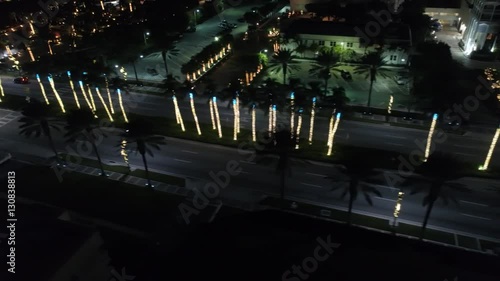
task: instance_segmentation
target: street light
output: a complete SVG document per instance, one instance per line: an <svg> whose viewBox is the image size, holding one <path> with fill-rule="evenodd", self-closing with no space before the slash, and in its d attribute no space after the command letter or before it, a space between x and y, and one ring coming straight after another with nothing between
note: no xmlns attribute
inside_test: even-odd
<svg viewBox="0 0 500 281"><path fill-rule="evenodd" d="M219 41L219 37L217 35L214 39L216 42Z"/></svg>
<svg viewBox="0 0 500 281"><path fill-rule="evenodd" d="M146 32L142 35L144 36L144 42L146 46L147 44L147 40L150 35L150 32Z"/></svg>
<svg viewBox="0 0 500 281"><path fill-rule="evenodd" d="M199 11L201 10L197 9L193 12L194 14L194 26L198 25L197 24L197 13L201 12Z"/></svg>

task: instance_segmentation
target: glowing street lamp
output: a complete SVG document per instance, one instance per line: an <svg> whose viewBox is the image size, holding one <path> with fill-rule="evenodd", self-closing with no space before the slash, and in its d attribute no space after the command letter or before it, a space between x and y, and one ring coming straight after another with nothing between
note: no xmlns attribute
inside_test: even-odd
<svg viewBox="0 0 500 281"><path fill-rule="evenodd" d="M252 114L251 112L252 118L252 138L253 142L256 142L256 107L254 103L252 106Z"/></svg>
<svg viewBox="0 0 500 281"><path fill-rule="evenodd" d="M121 91L120 89L117 89L119 103L125 122L127 123L129 122L127 117L123 103Z"/></svg>
<svg viewBox="0 0 500 281"><path fill-rule="evenodd" d="M196 113L194 101L194 97L193 93L190 93L189 95L190 99L190 103L192 111L193 116L195 121L198 134L199 135L201 135L201 130L199 124L198 118Z"/></svg>
<svg viewBox="0 0 500 281"><path fill-rule="evenodd" d="M177 99L175 95L173 95L174 110L176 115L177 124L179 124L181 125L181 129L184 133L185 132L185 128L182 117L178 104Z"/></svg>
<svg viewBox="0 0 500 281"><path fill-rule="evenodd" d="M331 156L332 153L333 143L336 131L337 131L338 127L341 117L341 113L337 113L335 123L332 127L331 125L331 129L329 133L328 140L328 149L327 156ZM332 115L330 123L332 126L334 117Z"/></svg>
<svg viewBox="0 0 500 281"><path fill-rule="evenodd" d="M296 142L295 149L299 149L300 135L302 124L302 114L303 112L302 107L299 111L298 121L296 135Z"/></svg>
<svg viewBox="0 0 500 281"><path fill-rule="evenodd" d="M48 77L49 83L58 102L60 106L63 113L67 112L65 110L65 108L63 102L60 97L60 96L57 91L55 87L54 83L51 77Z"/></svg>
<svg viewBox="0 0 500 281"><path fill-rule="evenodd" d="M86 93L84 86L82 81L79 81L80 88L83 96L90 110L94 111L92 105L87 96Z"/></svg>
<svg viewBox="0 0 500 281"><path fill-rule="evenodd" d="M433 118L429 132L428 136L427 141L424 158L424 162L426 162L427 161L430 154L430 152L432 141L433 134L434 132L438 117L438 114L434 114L433 117Z"/></svg>
<svg viewBox="0 0 500 281"><path fill-rule="evenodd" d="M316 97L313 97L312 102L312 107L310 119L309 139L309 145L311 145L312 144L314 128L315 115L316 103Z"/></svg>
<svg viewBox="0 0 500 281"><path fill-rule="evenodd" d="M290 124L290 132L294 132L295 128L294 119L295 121L295 96L293 91L290 96L290 105L291 109ZM293 139L293 134L291 134L291 138Z"/></svg>
<svg viewBox="0 0 500 281"><path fill-rule="evenodd" d="M67 71L67 73L69 81L70 87L72 91L77 107L80 109L80 104L75 90L73 82L71 76L71 72L69 71Z"/></svg>
<svg viewBox="0 0 500 281"><path fill-rule="evenodd" d="M222 134L220 118L217 103L217 98L214 96L212 99L214 110L215 115L217 123L217 127L219 136L219 138L222 138Z"/></svg>
<svg viewBox="0 0 500 281"><path fill-rule="evenodd" d="M110 111L109 110L107 105L105 101L100 93L99 89L96 87L95 89L98 96L105 109L105 111L106 111L111 122L114 122L113 118Z"/></svg>
<svg viewBox="0 0 500 281"><path fill-rule="evenodd" d="M500 135L500 128L498 128L493 138L488 152L484 163L483 165L479 167L479 170L483 170L481 171L487 170L492 156Z"/></svg>
<svg viewBox="0 0 500 281"><path fill-rule="evenodd" d="M38 82L43 96L45 100L47 105L49 105L50 104L47 96L45 90L43 83L42 83L39 75L37 74L36 73L36 78Z"/></svg>

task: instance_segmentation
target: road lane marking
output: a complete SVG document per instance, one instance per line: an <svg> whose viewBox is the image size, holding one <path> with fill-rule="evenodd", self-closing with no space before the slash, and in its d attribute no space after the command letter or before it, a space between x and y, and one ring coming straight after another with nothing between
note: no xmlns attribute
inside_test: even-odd
<svg viewBox="0 0 500 281"><path fill-rule="evenodd" d="M257 164L255 162L251 162L243 160L239 162L241 162L242 163L254 165Z"/></svg>
<svg viewBox="0 0 500 281"><path fill-rule="evenodd" d="M198 152L195 152L186 150L182 150L182 152L193 154L198 154Z"/></svg>
<svg viewBox="0 0 500 281"><path fill-rule="evenodd" d="M173 159L176 161L186 163L191 163L191 161L184 160L180 159Z"/></svg>
<svg viewBox="0 0 500 281"><path fill-rule="evenodd" d="M493 220L489 218L486 218L478 216L468 214L462 213L461 213L462 215L474 218L485 220Z"/></svg>
<svg viewBox="0 0 500 281"><path fill-rule="evenodd" d="M393 143L388 143L386 144L397 146L405 146L403 144Z"/></svg>
<svg viewBox="0 0 500 281"><path fill-rule="evenodd" d="M385 198L381 197L373 197L380 200L381 200L393 202L396 202L396 200L392 199Z"/></svg>
<svg viewBox="0 0 500 281"><path fill-rule="evenodd" d="M302 182L300 183L307 186L309 186L319 188L324 188L322 186L311 184L306 183Z"/></svg>
<svg viewBox="0 0 500 281"><path fill-rule="evenodd" d="M371 186L379 188L384 188L392 190L399 191L400 189L392 187L382 185L374 184L368 184Z"/></svg>
<svg viewBox="0 0 500 281"><path fill-rule="evenodd" d="M460 200L461 202L469 204L474 205L485 207L488 207L488 205L484 204L477 203L463 200Z"/></svg>
<svg viewBox="0 0 500 281"><path fill-rule="evenodd" d="M313 176L322 177L326 177L328 176L324 175L312 173L307 172L306 174L312 175Z"/></svg>

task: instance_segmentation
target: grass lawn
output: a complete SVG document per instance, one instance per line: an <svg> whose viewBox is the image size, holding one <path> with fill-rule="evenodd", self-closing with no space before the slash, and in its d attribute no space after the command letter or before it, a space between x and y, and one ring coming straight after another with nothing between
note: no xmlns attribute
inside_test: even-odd
<svg viewBox="0 0 500 281"><path fill-rule="evenodd" d="M60 184L53 170L47 167L27 166L16 171L17 186L16 195L44 202L72 210L91 217L96 217L111 221L129 227L146 231L151 231L162 225L168 225L175 220L178 206L184 199L183 197L155 191L104 178L90 176L78 173L69 173Z"/></svg>
<svg viewBox="0 0 500 281"><path fill-rule="evenodd" d="M475 250L479 250L478 249L477 239L475 238L461 235L457 235L458 244L459 246Z"/></svg>
<svg viewBox="0 0 500 281"><path fill-rule="evenodd" d="M163 174L149 171L149 175L151 180L182 187L185 187L185 179L181 177ZM137 169L131 172L130 173L126 166L122 165L111 165L103 164L104 170L108 171L126 174L143 178L145 178L145 171L141 169ZM79 164L92 167L99 168L99 164L97 160L87 158L79 157L80 161L75 164ZM63 159L68 155L62 154Z"/></svg>

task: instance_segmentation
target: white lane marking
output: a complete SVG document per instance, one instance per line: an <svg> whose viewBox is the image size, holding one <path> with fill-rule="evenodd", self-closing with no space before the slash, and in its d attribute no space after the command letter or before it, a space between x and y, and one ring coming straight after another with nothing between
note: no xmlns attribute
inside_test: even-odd
<svg viewBox="0 0 500 281"><path fill-rule="evenodd" d="M384 188L392 190L399 191L400 189L392 187L382 185L374 184L368 184L371 186L378 188Z"/></svg>
<svg viewBox="0 0 500 281"><path fill-rule="evenodd" d="M251 162L242 160L243 161L239 161L242 163L254 165L257 164L255 162Z"/></svg>
<svg viewBox="0 0 500 281"><path fill-rule="evenodd" d="M484 207L488 207L488 205L479 203L471 202L470 201L460 200L461 202L473 205L481 206Z"/></svg>
<svg viewBox="0 0 500 281"><path fill-rule="evenodd" d="M313 176L322 177L326 177L328 176L324 175L312 173L307 172L306 174L312 175Z"/></svg>
<svg viewBox="0 0 500 281"><path fill-rule="evenodd" d="M393 202L396 202L396 200L392 199L385 198L381 197L373 197L380 200L381 200Z"/></svg>
<svg viewBox="0 0 500 281"><path fill-rule="evenodd" d="M478 216L468 214L462 213L461 213L462 215L474 218L485 220L493 220L489 218L486 218Z"/></svg>
<svg viewBox="0 0 500 281"><path fill-rule="evenodd" d="M388 143L386 144L397 146L405 146L403 144L393 143Z"/></svg>
<svg viewBox="0 0 500 281"><path fill-rule="evenodd" d="M182 150L182 152L193 154L198 154L198 152L195 152L186 150Z"/></svg>
<svg viewBox="0 0 500 281"><path fill-rule="evenodd" d="M302 182L300 183L307 186L309 186L319 188L324 188L322 186L311 184L306 183Z"/></svg>
<svg viewBox="0 0 500 281"><path fill-rule="evenodd" d="M407 138L403 136L393 135L387 135L387 137L389 137L399 139L407 139Z"/></svg>
<svg viewBox="0 0 500 281"><path fill-rule="evenodd" d="M191 161L184 160L180 159L173 159L176 161L186 163L191 163Z"/></svg>

